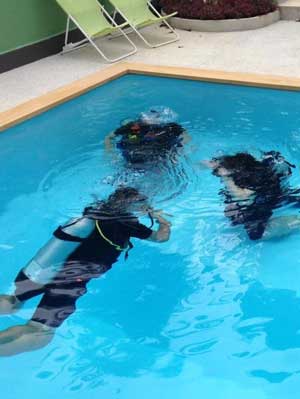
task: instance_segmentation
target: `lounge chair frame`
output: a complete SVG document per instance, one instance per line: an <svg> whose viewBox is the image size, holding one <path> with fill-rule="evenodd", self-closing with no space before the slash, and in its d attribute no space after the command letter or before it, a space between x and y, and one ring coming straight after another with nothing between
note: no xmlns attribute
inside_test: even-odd
<svg viewBox="0 0 300 399"><path fill-rule="evenodd" d="M115 10L113 16L113 20L118 12L131 28L132 29L126 30L126 35L130 33L135 32L143 41L148 47L154 48L169 44L179 40L180 38L178 34L172 26L168 23L166 19L154 21L151 25L153 25L157 23L161 23L165 24L170 31L171 32L175 35L175 38L162 42L154 44L149 42L144 35L141 34L138 27L137 27L133 24L131 22L121 10L117 7L112 3L112 4L115 8ZM147 3L150 8L154 13L157 17L161 18L162 16L151 3L150 1L147 1ZM113 35L112 38L115 38L121 36L119 35ZM170 17L175 15L178 13L174 13L170 15Z"/></svg>
<svg viewBox="0 0 300 399"><path fill-rule="evenodd" d="M105 17L107 17L114 27L118 28L120 32L119 36L124 36L130 44L133 49L129 52L120 56L115 58L111 58L106 55L94 41L99 36L93 37L88 34L72 16L68 14L66 26L64 45L61 53L62 55L68 52L78 49L87 45L91 44L102 57L107 61L111 63L118 61L127 57L137 52L137 48L130 38L126 34L122 29L123 26L127 25L126 23L124 24L118 25L110 15L99 2L99 8ZM84 39L77 42L76 43L68 42L70 29L70 21L72 21L85 37ZM111 35L111 33L102 36L105 37Z"/></svg>

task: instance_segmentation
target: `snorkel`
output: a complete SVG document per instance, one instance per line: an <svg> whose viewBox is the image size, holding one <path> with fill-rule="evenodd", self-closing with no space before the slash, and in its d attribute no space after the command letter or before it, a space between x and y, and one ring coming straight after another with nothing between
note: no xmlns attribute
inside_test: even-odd
<svg viewBox="0 0 300 399"><path fill-rule="evenodd" d="M151 223L149 227L150 228L152 228L154 224L154 220L151 212L150 211L146 212L148 213L148 217L149 217Z"/></svg>
<svg viewBox="0 0 300 399"><path fill-rule="evenodd" d="M136 213L140 213L142 215L140 216L147 215L149 218L151 223L149 227L150 228L152 228L154 224L154 220L152 214L154 210L153 209L146 198L144 199L138 199L137 201L133 201L138 204L138 206L140 209L135 210ZM140 206L139 206L141 202L143 202L145 203Z"/></svg>

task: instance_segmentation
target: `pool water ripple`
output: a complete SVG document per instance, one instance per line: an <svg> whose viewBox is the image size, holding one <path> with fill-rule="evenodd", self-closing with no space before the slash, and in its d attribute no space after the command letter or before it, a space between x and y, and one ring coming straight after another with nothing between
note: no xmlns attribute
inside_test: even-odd
<svg viewBox="0 0 300 399"><path fill-rule="evenodd" d="M9 358L0 358L0 389L6 399L14 399L18 397L52 399L59 391L65 399L99 398L126 399L162 397L180 399L195 399L202 395L209 399L253 399L297 399L299 390L300 322L300 231L279 240L250 241L241 226L232 226L224 214L224 200L221 181L204 167L201 161L241 151L248 151L259 159L264 151L279 150L289 162L298 165L289 180L290 187L300 187L300 99L298 93L140 76L128 76L119 79L11 129L0 137L1 186L0 292L8 292L18 271L49 238L58 225L73 217L78 217L86 206L97 199L104 199L120 184L134 186L147 195L155 208L162 209L171 215L172 232L170 241L160 245L146 241L135 240L127 262L122 257L104 277L89 282L88 291L77 303L77 311L58 329L55 339L43 350ZM105 138L109 133L153 107L168 107L190 136L174 159L142 168L128 166L119 149L105 150ZM0 329L27 322L39 301L34 298L17 314L0 318ZM300 210L288 204L274 211L275 216L298 214ZM149 225L149 218L142 218L143 223Z"/></svg>

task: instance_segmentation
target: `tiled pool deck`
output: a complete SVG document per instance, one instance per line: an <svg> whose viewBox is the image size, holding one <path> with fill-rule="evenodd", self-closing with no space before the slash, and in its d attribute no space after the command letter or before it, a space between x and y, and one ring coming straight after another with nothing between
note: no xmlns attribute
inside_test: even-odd
<svg viewBox="0 0 300 399"><path fill-rule="evenodd" d="M138 53L125 60L129 62L140 62L148 64L178 66L236 72L246 72L300 78L300 23L291 21L281 21L268 27L253 31L218 33L209 33L180 31L181 41L156 49L147 49L139 40L132 36L139 49ZM105 63L90 46L64 55L55 55L2 74L0 76L0 112L59 87L95 72L107 68L110 64ZM117 46L117 38L113 44Z"/></svg>

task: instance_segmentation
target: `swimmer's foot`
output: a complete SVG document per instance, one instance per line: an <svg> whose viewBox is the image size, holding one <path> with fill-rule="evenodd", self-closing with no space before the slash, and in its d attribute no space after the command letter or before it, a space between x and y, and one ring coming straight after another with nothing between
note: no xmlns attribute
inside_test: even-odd
<svg viewBox="0 0 300 399"><path fill-rule="evenodd" d="M17 311L18 311L21 306L21 303L15 296L11 295L0 295L0 315L3 315L15 313Z"/></svg>
<svg viewBox="0 0 300 399"><path fill-rule="evenodd" d="M268 222L267 228L263 236L264 241L265 240L281 238L289 235L293 233L300 232L300 216L296 215L289 215L287 216L281 216L270 219L269 224Z"/></svg>

